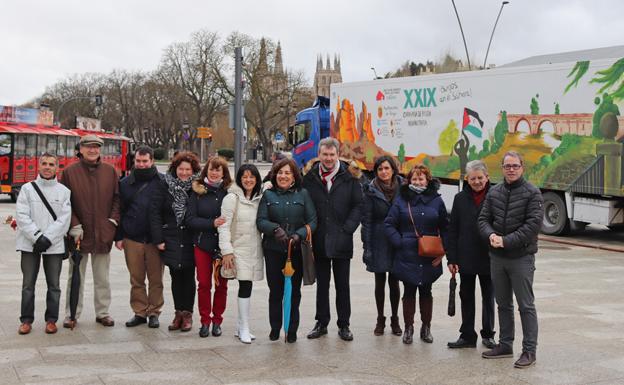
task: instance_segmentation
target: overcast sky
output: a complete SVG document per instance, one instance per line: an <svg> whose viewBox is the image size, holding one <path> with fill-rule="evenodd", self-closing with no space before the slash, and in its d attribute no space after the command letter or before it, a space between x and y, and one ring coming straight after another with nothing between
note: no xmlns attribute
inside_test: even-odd
<svg viewBox="0 0 624 385"><path fill-rule="evenodd" d="M217 31L224 37L236 30L256 37L265 36L282 42L285 67L303 70L311 84L318 54L341 55L343 81L368 80L374 78L370 67L375 67L379 75L394 70L408 59L417 62L440 58L446 50L461 58L466 57L451 0L349 0L345 1L253 0L208 1L118 0L90 1L69 0L3 1L0 34L2 38L2 54L0 60L0 105L21 104L41 94L46 87L72 74L91 72L107 73L114 69L141 70L149 71L156 68L164 48L174 42L188 40L192 32L201 29ZM623 44L624 26L620 18L624 11L624 0L511 0L502 13L489 54L488 63L502 64L535 55ZM482 64L492 28L501 4L499 0L455 0L463 26L471 58Z"/></svg>

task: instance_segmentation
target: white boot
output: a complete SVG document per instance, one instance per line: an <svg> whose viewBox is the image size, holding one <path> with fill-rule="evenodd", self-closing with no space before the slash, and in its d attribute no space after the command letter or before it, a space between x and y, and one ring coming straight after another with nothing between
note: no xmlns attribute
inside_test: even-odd
<svg viewBox="0 0 624 385"><path fill-rule="evenodd" d="M234 336L238 338L239 336L240 323L240 319L237 319L236 324L235 330L234 332ZM252 340L255 340L256 338L257 337L250 332L249 334Z"/></svg>
<svg viewBox="0 0 624 385"><path fill-rule="evenodd" d="M247 344L249 344L253 341L249 332L249 318L250 302L250 298L242 298L238 297L239 322L239 331L238 336L241 342Z"/></svg>
<svg viewBox="0 0 624 385"><path fill-rule="evenodd" d="M240 311L239 312L238 317L236 321L236 325L235 329L234 334L235 337L239 337L241 324ZM249 336L251 337L251 340L255 340L256 338L257 337L249 332ZM239 300L242 298L238 298Z"/></svg>

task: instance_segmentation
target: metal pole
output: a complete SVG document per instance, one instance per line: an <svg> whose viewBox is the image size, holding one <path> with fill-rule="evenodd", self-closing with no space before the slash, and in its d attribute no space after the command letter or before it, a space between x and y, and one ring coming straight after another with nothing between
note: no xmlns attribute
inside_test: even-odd
<svg viewBox="0 0 624 385"><path fill-rule="evenodd" d="M243 149L242 116L242 47L235 47L235 96L234 117L235 139L235 154L234 158L235 162L235 172L239 169L242 164L243 155L242 153Z"/></svg>
<svg viewBox="0 0 624 385"><path fill-rule="evenodd" d="M205 152L204 138L201 138L200 143L201 143L200 154L200 161L202 164L205 160Z"/></svg>
<svg viewBox="0 0 624 385"><path fill-rule="evenodd" d="M503 1L500 8L499 12L494 25L488 45L484 61L483 68L486 69L486 64L491 44L495 30L501 14L504 6L510 2L508 1Z"/></svg>
<svg viewBox="0 0 624 385"><path fill-rule="evenodd" d="M471 66L468 51L466 41L461 23L456 6L455 5L454 0L451 0L456 14L462 37L465 48L466 55L468 64L469 70L471 70Z"/></svg>

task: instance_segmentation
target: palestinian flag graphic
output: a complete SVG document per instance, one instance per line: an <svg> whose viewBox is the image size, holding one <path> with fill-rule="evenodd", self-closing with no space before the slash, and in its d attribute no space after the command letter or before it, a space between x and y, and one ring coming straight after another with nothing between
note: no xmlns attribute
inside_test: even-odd
<svg viewBox="0 0 624 385"><path fill-rule="evenodd" d="M480 118L477 112L467 108L464 108L463 120L462 129L470 133L478 138L482 138L482 130L484 122Z"/></svg>

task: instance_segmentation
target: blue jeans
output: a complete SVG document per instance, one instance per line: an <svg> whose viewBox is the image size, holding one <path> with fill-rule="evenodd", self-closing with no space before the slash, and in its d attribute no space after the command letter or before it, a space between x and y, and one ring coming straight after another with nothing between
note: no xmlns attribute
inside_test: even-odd
<svg viewBox="0 0 624 385"><path fill-rule="evenodd" d="M21 268L23 276L21 304L21 312L20 321L32 323L34 318L35 287L42 258L47 287L45 321L54 322L58 320L60 297L61 291L59 282L63 258L63 254L51 254L41 255L22 251L21 258Z"/></svg>

